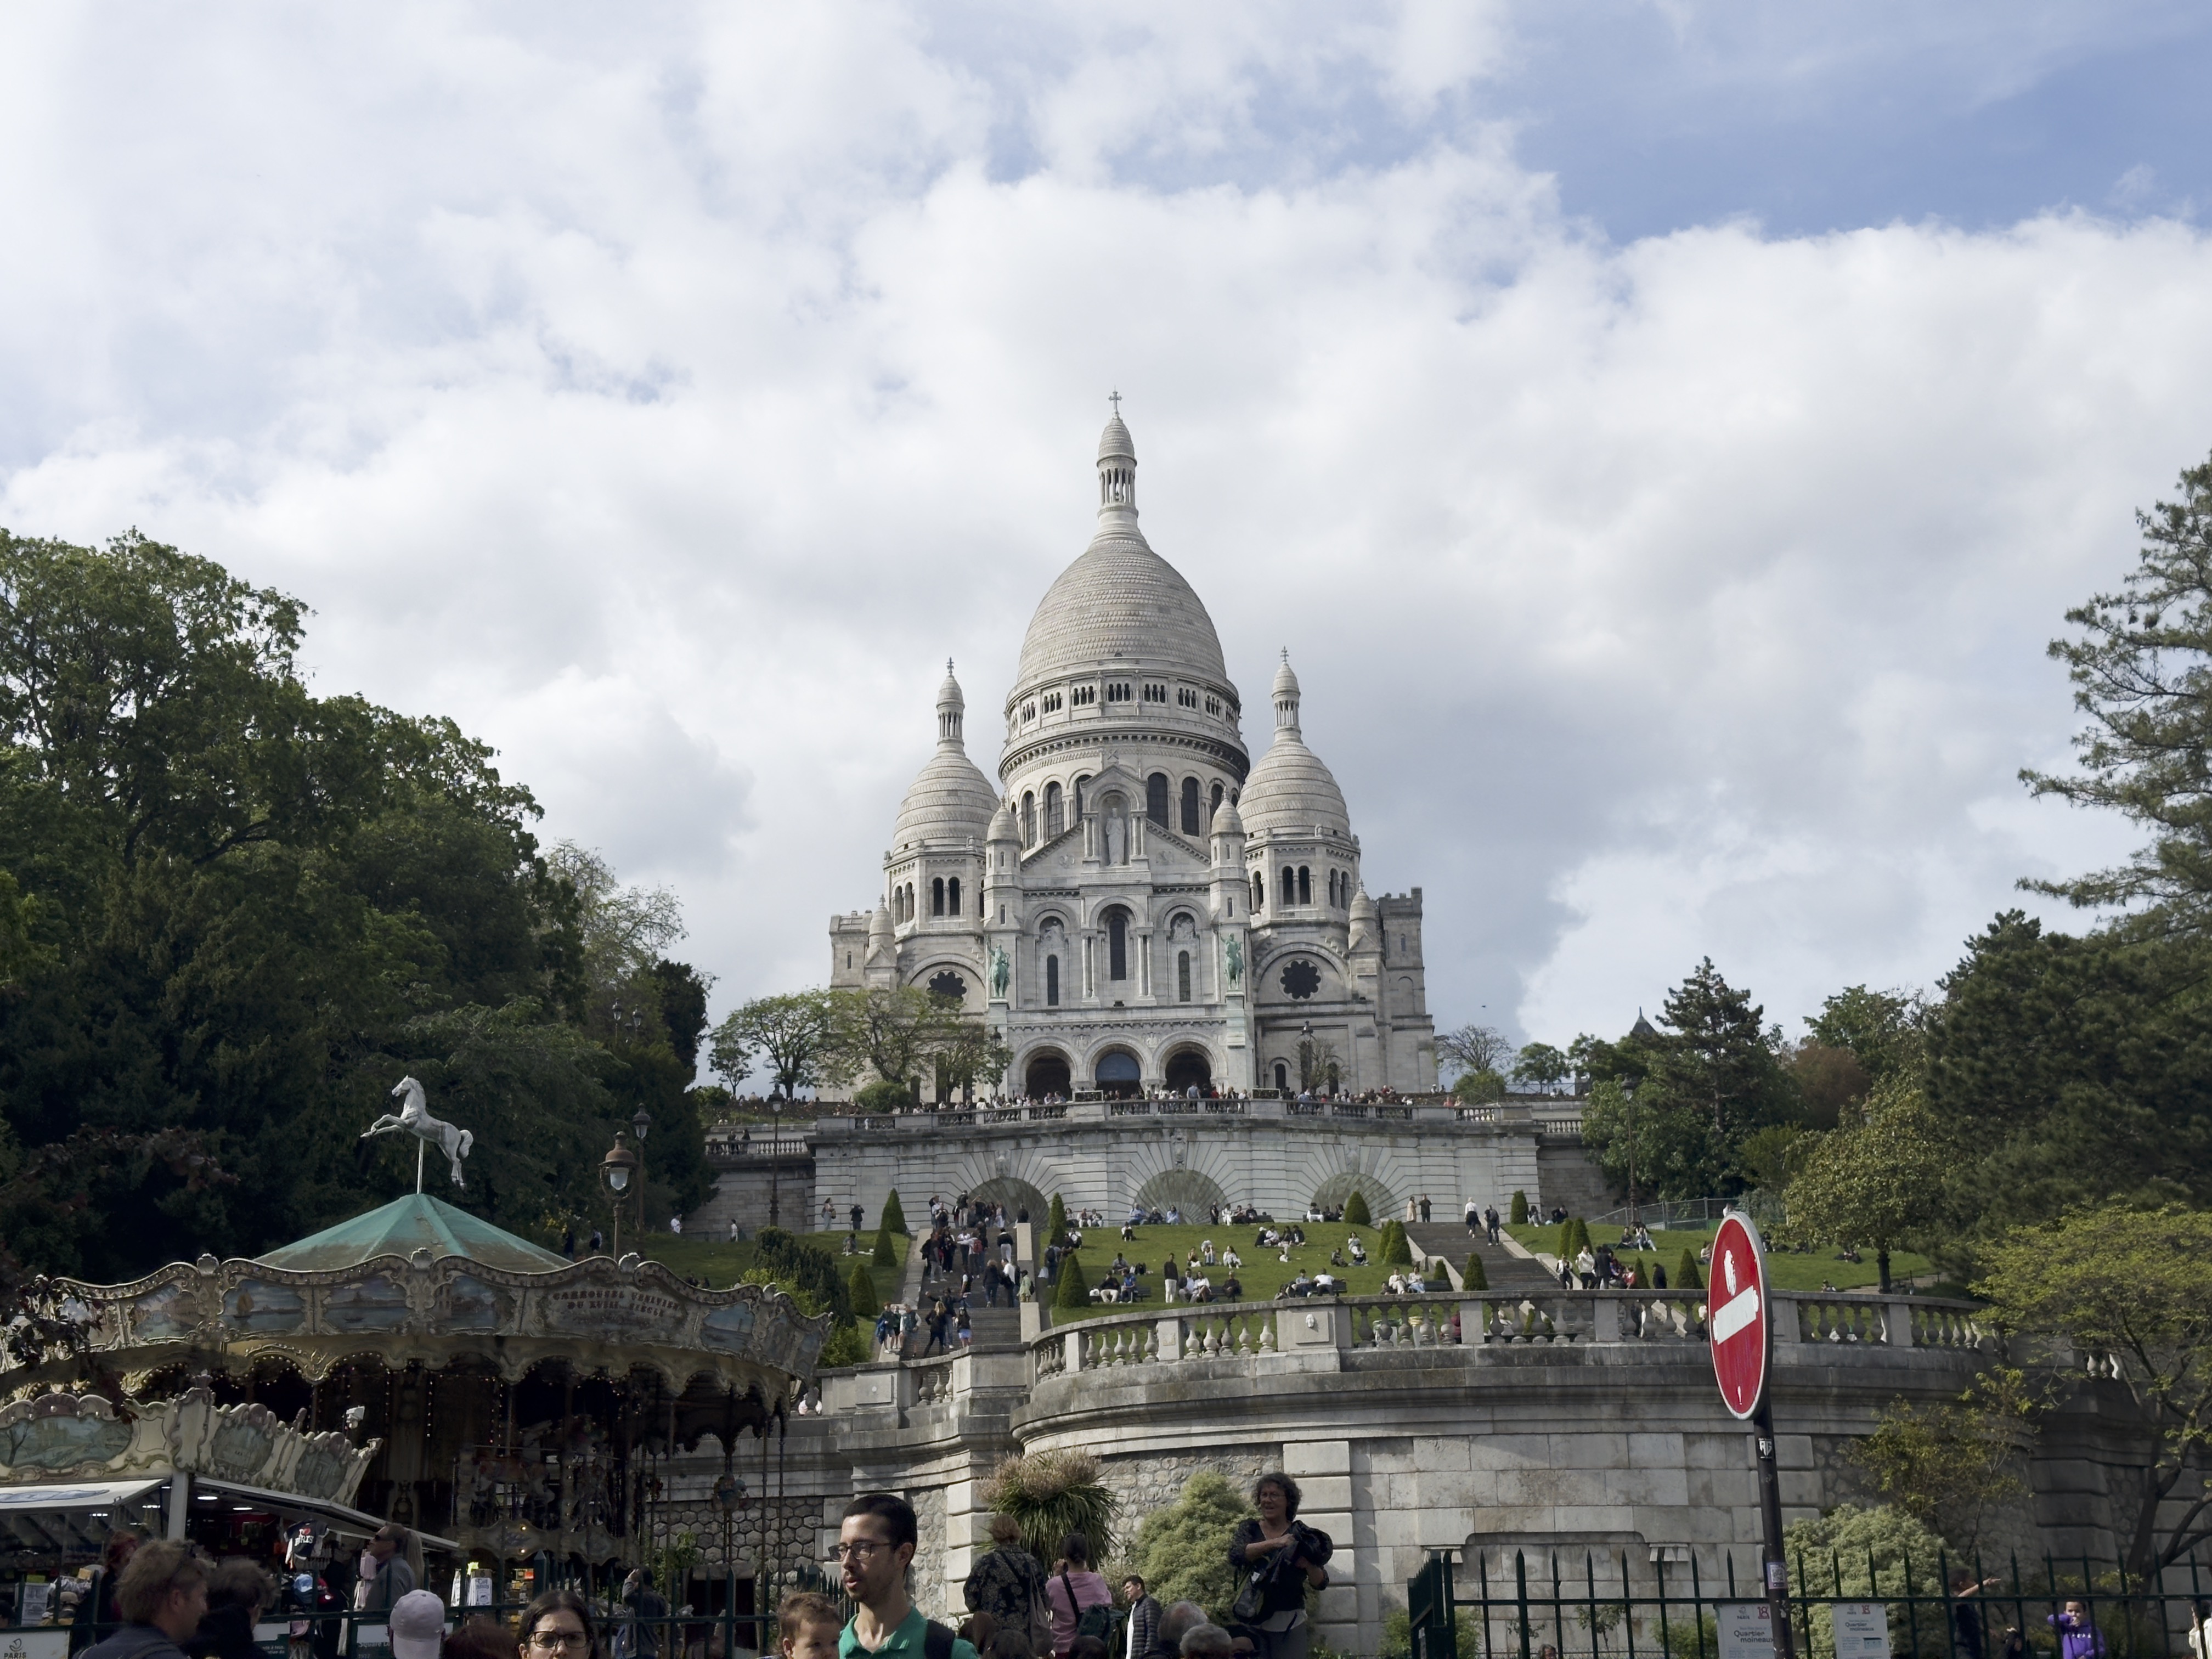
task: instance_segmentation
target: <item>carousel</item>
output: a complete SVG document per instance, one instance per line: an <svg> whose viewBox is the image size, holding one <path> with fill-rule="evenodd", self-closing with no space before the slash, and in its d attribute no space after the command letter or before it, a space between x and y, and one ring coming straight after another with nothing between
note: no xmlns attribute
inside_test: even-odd
<svg viewBox="0 0 2212 1659"><path fill-rule="evenodd" d="M780 1291L752 1285L708 1291L634 1254L571 1261L419 1190L416 1193L254 1259L174 1263L128 1285L54 1281L49 1292L77 1339L0 1375L0 1570L20 1585L15 1622L31 1623L32 1585L91 1561L114 1528L199 1540L217 1553L281 1556L303 1535L361 1539L391 1520L418 1532L437 1571L465 1575L465 1599L486 1601L668 1559L670 1517L700 1512L720 1521L684 1534L732 1607L772 1565L770 1446L828 1332ZM608 1182L618 1197L637 1160L617 1139ZM434 1143L449 1127L422 1114L410 1131ZM469 1143L445 1136L457 1183Z"/></svg>

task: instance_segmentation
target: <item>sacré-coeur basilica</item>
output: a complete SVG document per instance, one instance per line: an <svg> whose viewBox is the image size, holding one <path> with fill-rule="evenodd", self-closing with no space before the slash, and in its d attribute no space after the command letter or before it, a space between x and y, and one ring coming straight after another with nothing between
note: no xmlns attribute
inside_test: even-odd
<svg viewBox="0 0 2212 1659"><path fill-rule="evenodd" d="M963 747L964 698L950 665L937 698L937 747L900 805L876 909L832 918L832 987L920 986L954 995L1000 1030L1014 1057L1000 1093L1039 1099L1096 1089L1109 1094L1299 1087L1298 1046L1307 1033L1327 1046L1315 1090L1417 1091L1436 1087L1433 1020L1425 1008L1420 891L1370 898L1360 879L1360 847L1337 781L1301 736L1299 684L1285 655L1273 684L1273 741L1255 766L1239 733L1242 707L1209 613L1187 580L1147 544L1137 521L1134 445L1117 413L1100 441L1098 528L1088 548L1052 583L1030 623L1006 708L1006 733L995 789Z"/></svg>

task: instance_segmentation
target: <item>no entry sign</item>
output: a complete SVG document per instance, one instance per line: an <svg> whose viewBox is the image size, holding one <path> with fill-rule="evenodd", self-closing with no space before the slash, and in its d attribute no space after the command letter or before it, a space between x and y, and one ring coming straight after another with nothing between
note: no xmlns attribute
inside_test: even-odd
<svg viewBox="0 0 2212 1659"><path fill-rule="evenodd" d="M1750 1419L1765 1399L1771 1359L1771 1319L1759 1237L1749 1218L1732 1212L1724 1218L1715 1237L1707 1289L1711 1351L1716 1376L1724 1404L1735 1419Z"/></svg>

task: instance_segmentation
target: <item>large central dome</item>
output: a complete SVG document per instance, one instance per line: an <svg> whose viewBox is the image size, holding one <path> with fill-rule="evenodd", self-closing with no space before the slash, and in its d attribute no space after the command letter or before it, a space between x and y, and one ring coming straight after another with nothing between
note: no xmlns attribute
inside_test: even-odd
<svg viewBox="0 0 2212 1659"><path fill-rule="evenodd" d="M1138 526L1133 495L1135 459L1128 430L1116 415L1106 426L1100 445L1101 502L1098 529L1090 546L1052 584L1034 614L1022 647L1014 689L1015 697L1054 678L1088 674L1115 658L1227 688L1224 659L1213 623L1194 590L1174 568L1150 548Z"/></svg>

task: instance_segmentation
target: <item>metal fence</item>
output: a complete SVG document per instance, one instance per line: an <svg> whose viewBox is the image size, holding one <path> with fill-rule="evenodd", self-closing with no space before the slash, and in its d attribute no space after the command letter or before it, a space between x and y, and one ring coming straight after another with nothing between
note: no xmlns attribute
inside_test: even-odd
<svg viewBox="0 0 2212 1659"><path fill-rule="evenodd" d="M2014 1556L1992 1571L1973 1563L1974 1592L1953 1594L1954 1559L1793 1552L1788 1605L1796 1653L1807 1659L2174 1659L2201 1653L2188 1640L2212 1591L2212 1568L2194 1559L2139 1579L2116 1565L2049 1556L2026 1567ZM1635 1566L1626 1552L1532 1559L1523 1550L1481 1552L1469 1563L1436 1553L1407 1587L1413 1659L1743 1659L1761 1649L1736 1629L1753 1626L1765 1596L1755 1550ZM2068 1642L2052 1617L2078 1601L2086 1632Z"/></svg>

